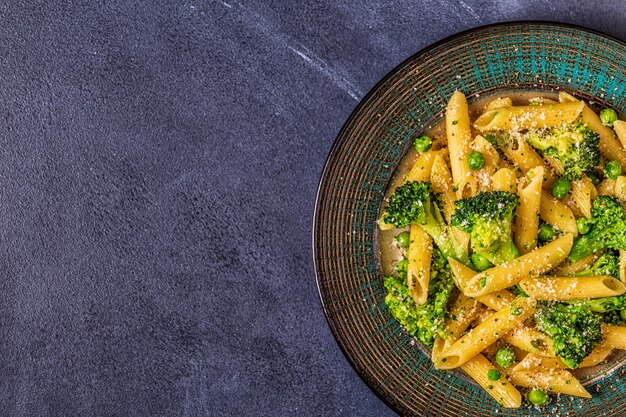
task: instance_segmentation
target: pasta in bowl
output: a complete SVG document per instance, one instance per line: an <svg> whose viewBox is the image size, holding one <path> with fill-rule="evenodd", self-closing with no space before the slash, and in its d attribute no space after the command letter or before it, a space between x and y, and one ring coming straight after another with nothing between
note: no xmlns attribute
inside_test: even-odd
<svg viewBox="0 0 626 417"><path fill-rule="evenodd" d="M449 37L413 55L383 78L359 103L338 134L321 175L315 208L312 246L317 285L324 314L343 354L364 382L398 414L418 417L543 416L623 417L626 413L626 351L619 348L621 275L611 273L623 263L618 249L596 250L597 245L620 236L594 233L593 211L605 213L603 224L618 225L619 207L610 201L623 199L624 181L618 168L623 167L623 122L605 125L600 112L605 108L626 109L626 44L596 32L567 25L539 22L513 22L478 28ZM427 212L416 205L406 213L420 214L420 228L410 225L386 227L382 218L392 202L386 201L408 176L414 184L403 189L405 198L429 202ZM469 352L452 346L474 328L486 328L498 318L498 340L485 347L479 331L472 335L480 352L466 361ZM494 382L509 384L520 393L520 408L504 408L518 404L513 397L493 396L487 391ZM560 345L553 323L569 322L594 330L578 340L575 332L561 328L560 338L577 342ZM447 132L468 133L469 150L448 141ZM550 395L550 386L562 386L573 391L584 396ZM391 292L400 314L395 320L386 300ZM524 291L536 304L512 305ZM550 369L550 380L539 381L537 369ZM519 315L489 317L505 308ZM545 126L555 113L564 122ZM434 358L448 350L445 363L433 362ZM536 407L523 398L530 394L534 405L549 400L545 406ZM435 243L429 258L420 256L431 248L429 238ZM580 307L581 296L595 300ZM527 108L539 122L524 117ZM490 273L478 275L496 267L500 278ZM537 254L550 257L537 262L532 260ZM581 144L567 153L569 142ZM410 241L423 243L405 250ZM477 233L498 224L490 233ZM460 106L450 106L453 95ZM581 314L591 308L593 315Z"/></svg>
<svg viewBox="0 0 626 417"><path fill-rule="evenodd" d="M461 369L504 408L518 408L523 403L521 389L527 390L527 401L534 406L546 405L550 393L592 398L577 376L586 368L587 376L606 373L607 367L598 366L615 358L612 351L626 349L626 179L621 167L626 165L626 122L619 120L614 109L604 108L599 114L586 103L565 92L545 94L534 92L494 97L468 105L465 95L457 90L448 101L443 122L414 139L414 149L405 156L389 189L378 224L382 267L385 272L386 304L389 311L408 333L429 348L434 367L440 370Z"/></svg>

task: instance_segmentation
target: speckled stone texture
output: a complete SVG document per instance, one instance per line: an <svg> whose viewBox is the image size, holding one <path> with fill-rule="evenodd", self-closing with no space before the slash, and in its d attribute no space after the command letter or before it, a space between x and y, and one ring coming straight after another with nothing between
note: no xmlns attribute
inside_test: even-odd
<svg viewBox="0 0 626 417"><path fill-rule="evenodd" d="M317 182L334 137L361 97L388 71L418 49L457 31L496 21L519 19L552 19L581 24L626 39L626 8L622 1L441 1L331 1L311 2L182 0L141 2L4 2L0 12L0 416L262 416L390 416L394 415L362 382L343 357L328 329L318 300L310 251L311 221Z"/></svg>

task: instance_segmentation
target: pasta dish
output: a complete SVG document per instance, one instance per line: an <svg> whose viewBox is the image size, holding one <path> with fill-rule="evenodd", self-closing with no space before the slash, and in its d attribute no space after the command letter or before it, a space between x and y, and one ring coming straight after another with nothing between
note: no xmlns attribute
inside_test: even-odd
<svg viewBox="0 0 626 417"><path fill-rule="evenodd" d="M626 179L621 167L626 167L626 122L619 119L616 111L608 107L598 112L589 104L563 91L557 94L502 96L470 106L464 94L456 91L447 104L444 123L416 138L390 186L379 218L381 261L385 273L386 305L391 314L410 335L429 348L435 369L462 369L505 409L521 407L523 394L530 405L545 406L552 392L590 399L591 395L576 377L576 369L592 367L607 361L615 350L626 349Z"/></svg>

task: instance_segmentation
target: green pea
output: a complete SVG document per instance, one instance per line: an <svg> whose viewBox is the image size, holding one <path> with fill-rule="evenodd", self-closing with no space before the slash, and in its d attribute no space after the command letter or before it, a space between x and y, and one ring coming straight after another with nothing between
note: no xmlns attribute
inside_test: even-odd
<svg viewBox="0 0 626 417"><path fill-rule="evenodd" d="M493 266L493 264L485 257L484 256L477 253L473 253L470 257L472 263L479 272L487 269Z"/></svg>
<svg viewBox="0 0 626 417"><path fill-rule="evenodd" d="M467 160L468 167L473 170L478 170L485 166L485 162L484 157L482 153L477 151L473 151L468 155Z"/></svg>
<svg viewBox="0 0 626 417"><path fill-rule="evenodd" d="M414 147L416 151L422 153L427 151L431 148L432 144L432 140L429 136L425 135L422 135L414 140Z"/></svg>
<svg viewBox="0 0 626 417"><path fill-rule="evenodd" d="M501 376L501 372L495 369L491 369L487 372L487 376L490 381L495 381L499 380Z"/></svg>
<svg viewBox="0 0 626 417"><path fill-rule="evenodd" d="M603 124L607 126L613 126L614 122L618 120L618 116L615 110L610 108L604 108L600 113L600 117Z"/></svg>
<svg viewBox="0 0 626 417"><path fill-rule="evenodd" d="M398 245L399 246L405 249L409 247L410 243L410 234L408 231L404 231L397 235L394 239Z"/></svg>
<svg viewBox="0 0 626 417"><path fill-rule="evenodd" d="M539 227L538 233L538 237L539 241L546 242L551 240L555 237L556 233L555 229L550 225L546 223L541 223Z"/></svg>
<svg viewBox="0 0 626 417"><path fill-rule="evenodd" d="M608 178L613 180L617 179L622 172L622 168L619 162L614 160L613 161L609 161L605 166L604 172L607 177Z"/></svg>
<svg viewBox="0 0 626 417"><path fill-rule="evenodd" d="M548 396L543 390L537 389L532 389L528 394L528 400L530 404L540 406L547 404L548 400Z"/></svg>
<svg viewBox="0 0 626 417"><path fill-rule="evenodd" d="M513 365L516 359L514 352L510 348L506 347L501 347L496 353L495 357L496 363L506 369L507 368Z"/></svg>
<svg viewBox="0 0 626 417"><path fill-rule="evenodd" d="M581 235L587 234L590 230L590 226L588 221L584 218L580 218L576 220L577 229Z"/></svg>
<svg viewBox="0 0 626 417"><path fill-rule="evenodd" d="M552 186L552 192L553 196L559 199L563 199L569 193L571 188L569 180L565 178L561 178L554 182Z"/></svg>
<svg viewBox="0 0 626 417"><path fill-rule="evenodd" d="M594 186L596 186L600 184L600 179L597 174L593 172L590 172L586 174L590 179Z"/></svg>

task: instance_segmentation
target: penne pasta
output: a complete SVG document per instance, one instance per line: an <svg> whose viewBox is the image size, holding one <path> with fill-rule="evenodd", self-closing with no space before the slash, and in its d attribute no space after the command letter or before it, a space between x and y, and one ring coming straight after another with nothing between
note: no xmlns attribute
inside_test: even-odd
<svg viewBox="0 0 626 417"><path fill-rule="evenodd" d="M573 263L568 260L561 266L554 270L555 275L572 275L590 268L600 255L600 251L589 255Z"/></svg>
<svg viewBox="0 0 626 417"><path fill-rule="evenodd" d="M418 225L410 225L410 243L407 252L408 265L407 268L407 285L416 304L421 305L426 302L428 295L428 286L430 279L430 267L432 251L432 239L424 229Z"/></svg>
<svg viewBox="0 0 626 417"><path fill-rule="evenodd" d="M470 152L471 131L467 101L463 93L456 91L452 96L446 109L445 120L452 173L453 183L456 188L456 194L457 198L474 195L477 189L476 182L471 173L467 164L467 157Z"/></svg>
<svg viewBox="0 0 626 417"><path fill-rule="evenodd" d="M469 326L472 322L482 312L481 304L476 300L462 294L461 293L450 310L450 315L451 319L446 322L445 331L446 339L437 338L434 343L432 350L432 359L436 367L438 355L453 344Z"/></svg>
<svg viewBox="0 0 626 417"><path fill-rule="evenodd" d="M615 195L615 190L616 180L608 179L604 179L598 186L597 190L599 195Z"/></svg>
<svg viewBox="0 0 626 417"><path fill-rule="evenodd" d="M581 277L543 277L525 278L519 282L520 287L530 296L538 300L547 300L558 301L575 300L587 298L600 298L620 295L626 292L626 286L622 282L615 278L610 276L585 276Z"/></svg>
<svg viewBox="0 0 626 417"><path fill-rule="evenodd" d="M488 269L474 276L462 290L467 295L474 297L505 289L518 283L523 279L542 274L549 271L565 259L571 248L573 243L573 235L568 233L544 246L510 261Z"/></svg>
<svg viewBox="0 0 626 417"><path fill-rule="evenodd" d="M614 190L613 195L619 199L623 202L626 202L626 176L623 176L623 175L618 177L615 181L614 186Z"/></svg>
<svg viewBox="0 0 626 417"><path fill-rule="evenodd" d="M508 373L511 381L515 385L527 388L539 388L547 391L551 393L558 393L587 398L591 398L591 396L575 377L568 371L564 369L550 369L540 368L540 370L513 372Z"/></svg>
<svg viewBox="0 0 626 417"><path fill-rule="evenodd" d="M527 253L535 249L537 245L541 196L544 174L544 168L540 166L529 170L525 178L525 183L520 184L517 192L520 198L520 203L517 209L514 225L514 241L521 254Z"/></svg>
<svg viewBox="0 0 626 417"><path fill-rule="evenodd" d="M437 366L441 369L452 369L460 366L492 344L504 335L523 322L534 313L536 305L536 300L529 298L518 298L508 306L496 312L490 317L479 325L471 330L440 354L437 359Z"/></svg>
<svg viewBox="0 0 626 417"><path fill-rule="evenodd" d="M481 296L475 298L476 300L490 308L497 311L511 304L515 300L515 296L510 292L506 290L494 292ZM467 284L477 273L458 261L450 257L448 260L457 287L462 290Z"/></svg>
<svg viewBox="0 0 626 417"><path fill-rule="evenodd" d="M626 148L626 122L621 120L618 120L613 123L613 128L619 140L622 145L622 147Z"/></svg>
<svg viewBox="0 0 626 417"><path fill-rule="evenodd" d="M626 326L604 325L603 328L603 343L607 346L616 349L626 349Z"/></svg>
<svg viewBox="0 0 626 417"><path fill-rule="evenodd" d="M492 190L495 191L516 192L517 188L517 178L514 171L510 169L506 168L502 168L493 174L492 181Z"/></svg>
<svg viewBox="0 0 626 417"><path fill-rule="evenodd" d="M556 357L552 339L547 335L541 332L536 328L525 325L520 325L502 338L505 342L522 350L527 352L546 357Z"/></svg>
<svg viewBox="0 0 626 417"><path fill-rule="evenodd" d="M553 171L544 161L541 157L526 141L521 135L518 135L512 139L515 145L501 147L501 150L505 155L523 174L527 174L530 170L540 166L544 168L544 188L548 190L556 179Z"/></svg>
<svg viewBox="0 0 626 417"><path fill-rule="evenodd" d="M517 408L521 406L521 394L506 378L502 377L497 381L491 381L488 377L488 372L496 368L490 361L481 354L477 354L460 367L464 372L473 379L491 396L504 408Z"/></svg>
<svg viewBox="0 0 626 417"><path fill-rule="evenodd" d="M620 280L624 283L626 283L626 250L620 248L619 253L619 272Z"/></svg>
<svg viewBox="0 0 626 417"><path fill-rule="evenodd" d="M511 107L513 105L512 100L510 97L500 97L495 99L488 103L485 109L485 111L493 110L495 109L507 107Z"/></svg>
<svg viewBox="0 0 626 417"><path fill-rule="evenodd" d="M567 365L560 359L556 357L548 357L533 353L529 353L524 359L511 368L511 372L529 371L533 370L550 369L567 369ZM612 351L612 348L603 344L600 344L583 360L578 368L582 368L595 366L605 361Z"/></svg>
<svg viewBox="0 0 626 417"><path fill-rule="evenodd" d="M480 132L497 130L514 131L552 127L572 122L580 115L585 106L583 102L566 103L548 104L540 106L513 106L494 109L489 110L482 114L473 124L474 128Z"/></svg>
<svg viewBox="0 0 626 417"><path fill-rule="evenodd" d="M452 179L449 168L443 157L439 155L435 157L432 166L430 180L432 185L433 191L439 195L441 200L443 213L446 220L449 224L452 215L456 208L454 202L456 198L453 190ZM457 241L466 251L469 246L470 238L468 234L458 228L453 228L452 230Z"/></svg>
<svg viewBox="0 0 626 417"><path fill-rule="evenodd" d="M544 190L541 195L540 208L540 218L558 230L572 234L577 237L578 231L575 217L571 209L567 207L564 203L551 196Z"/></svg>

